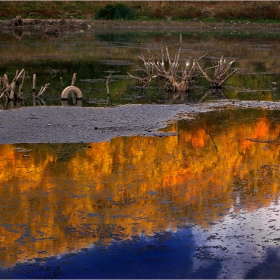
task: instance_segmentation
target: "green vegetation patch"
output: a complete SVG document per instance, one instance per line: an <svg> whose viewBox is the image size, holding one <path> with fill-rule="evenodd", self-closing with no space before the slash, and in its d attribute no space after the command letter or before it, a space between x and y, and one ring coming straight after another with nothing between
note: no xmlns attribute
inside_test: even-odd
<svg viewBox="0 0 280 280"><path fill-rule="evenodd" d="M96 19L115 20L130 20L135 19L135 12L131 7L126 4L122 3L118 3L116 4L109 4L102 8L96 13L95 18Z"/></svg>
<svg viewBox="0 0 280 280"><path fill-rule="evenodd" d="M83 19L127 20L139 19L140 20L164 20L203 21L217 21L248 20L256 22L280 22L280 2L276 1L194 1L182 1L179 6L177 1L127 1L123 2L113 1L0 1L0 19L11 19L19 15L23 18L50 19L70 18Z"/></svg>

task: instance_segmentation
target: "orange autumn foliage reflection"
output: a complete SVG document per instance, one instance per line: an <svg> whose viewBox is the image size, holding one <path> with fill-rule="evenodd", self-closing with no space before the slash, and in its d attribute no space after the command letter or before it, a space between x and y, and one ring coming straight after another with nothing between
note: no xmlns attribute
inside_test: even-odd
<svg viewBox="0 0 280 280"><path fill-rule="evenodd" d="M197 128L199 129L195 130L191 136L191 142L194 148L195 147L204 147L206 138L207 137L206 132L203 128Z"/></svg>
<svg viewBox="0 0 280 280"><path fill-rule="evenodd" d="M57 255L90 246L98 241L108 245L115 238L127 239L144 232L148 236L157 231L170 229L175 230L179 226L192 223L207 227L210 222L217 221L238 201L243 209L251 211L259 207L267 206L271 201L279 196L279 170L278 157L280 150L277 137L280 132L280 126L266 113L253 111L256 121L243 121L236 111L218 118L205 115L198 120L182 122L177 128L171 127L172 131L179 131L179 135L166 137L116 137L109 142L82 144L0 145L1 158L0 171L1 193L0 215L2 220L0 230L1 242L0 265L8 267L31 258ZM253 142L247 139L275 139L270 143ZM223 125L223 119L230 119L230 125ZM18 146L26 150L18 150Z"/></svg>
<svg viewBox="0 0 280 280"><path fill-rule="evenodd" d="M246 131L250 130L252 136L250 137L255 139L264 138L267 136L268 136L269 128L269 124L267 123L267 119L263 118L261 118L256 124L254 128L246 127ZM251 146L252 146L252 142L246 138L241 138L240 141L243 152L244 151Z"/></svg>

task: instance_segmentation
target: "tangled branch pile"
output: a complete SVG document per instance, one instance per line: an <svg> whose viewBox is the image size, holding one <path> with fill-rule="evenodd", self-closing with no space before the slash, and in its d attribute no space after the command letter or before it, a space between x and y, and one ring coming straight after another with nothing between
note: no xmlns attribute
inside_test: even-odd
<svg viewBox="0 0 280 280"><path fill-rule="evenodd" d="M0 81L2 82L2 91L0 94L0 100L3 96L5 97L9 100L22 99L23 95L22 89L25 75L25 73L24 69L22 69L19 74L17 70L14 78L10 84L8 78L9 77L5 74L1 77ZM19 79L22 75L23 76L22 81L17 88L17 83Z"/></svg>
<svg viewBox="0 0 280 280"><path fill-rule="evenodd" d="M225 82L239 69L235 69L228 73L229 70L234 61L234 60L228 63L227 63L225 58L222 56L218 62L216 66L215 64L213 67L215 69L214 73L213 78L209 77L207 73L202 68L198 62L197 61L197 65L199 69L204 76L211 84L213 88L220 88L224 82Z"/></svg>
<svg viewBox="0 0 280 280"><path fill-rule="evenodd" d="M209 82L210 80L212 88L220 88L224 82L228 80L237 70L236 68L228 74L234 60L228 63L226 61L223 57L219 60L218 64L208 68L204 69L200 66L199 61L207 55L212 49L197 59L186 59L183 69L179 69L179 61L181 48L176 52L173 61L171 60L168 48L166 46L165 53L163 47L161 49L161 60L155 59L153 53L148 49L151 57L147 60L142 53L139 57L145 67L140 67L137 70L141 71L144 75L141 77L132 75L128 73L130 77L137 79L141 83L143 88L149 86L153 80L158 84L165 82L164 88L170 89L174 92L189 92L199 77L204 76ZM207 70L215 68L213 78L209 77Z"/></svg>
<svg viewBox="0 0 280 280"><path fill-rule="evenodd" d="M14 78L10 84L9 81L8 77L5 73L2 78L1 76L0 79L0 86L2 83L2 88L0 88L0 99L4 97L8 101L13 101L22 100L23 98L23 86L25 78L25 71L23 68L18 74L18 70L17 70ZM47 88L49 84L45 84L44 88L43 86L42 86L38 94L35 96L36 75L37 74L34 74L33 77L33 86L32 90L35 97L39 97L44 93ZM19 82L20 77L22 79L20 83Z"/></svg>

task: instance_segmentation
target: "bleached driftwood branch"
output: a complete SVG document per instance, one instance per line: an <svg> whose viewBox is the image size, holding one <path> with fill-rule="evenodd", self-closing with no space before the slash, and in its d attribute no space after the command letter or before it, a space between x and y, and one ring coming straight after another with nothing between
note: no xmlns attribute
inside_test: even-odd
<svg viewBox="0 0 280 280"><path fill-rule="evenodd" d="M213 88L220 88L224 82L225 82L234 74L235 74L238 69L236 69L232 70L229 74L228 72L234 62L234 60L233 60L228 63L227 63L225 58L222 56L216 65L215 65L211 68L215 68L213 76L213 78L209 77L209 76L206 71L208 70L203 70L198 61L197 64L197 65L199 69L204 76L211 84Z"/></svg>
<svg viewBox="0 0 280 280"><path fill-rule="evenodd" d="M10 84L9 83L8 77L5 73L1 79L3 85L2 94L1 92L0 97L1 98L5 95L8 100L12 100L22 98L23 92L22 94L22 89L25 75L25 71L26 70L22 69L19 74L17 70L14 78ZM22 75L23 75L23 79L21 84L19 85L18 92L16 92L16 85L18 80L21 76Z"/></svg>
<svg viewBox="0 0 280 280"><path fill-rule="evenodd" d="M162 46L161 51L161 60L156 60L153 55L149 49L148 50L151 55L151 59L145 59L143 54L137 57L143 62L144 67L139 67L139 69L144 75L143 77L135 76L128 73L130 77L137 79L141 83L143 88L147 86L154 80L159 82L166 81L166 87L172 88L174 92L186 92L190 90L194 85L199 76L201 76L201 71L196 67L196 62L202 59L208 52L196 60L192 59L186 59L185 64L180 72L179 67L179 60L181 51L180 47L176 53L173 60L171 58L168 47L164 49Z"/></svg>
<svg viewBox="0 0 280 280"><path fill-rule="evenodd" d="M49 83L47 84L44 85L46 86L42 86L37 96L36 95L37 98L41 96L46 90L49 85Z"/></svg>

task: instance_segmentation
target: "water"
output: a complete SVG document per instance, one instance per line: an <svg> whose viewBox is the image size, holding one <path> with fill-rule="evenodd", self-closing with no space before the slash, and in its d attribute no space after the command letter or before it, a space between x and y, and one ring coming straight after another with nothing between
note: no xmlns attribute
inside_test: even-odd
<svg viewBox="0 0 280 280"><path fill-rule="evenodd" d="M273 82L279 84L279 36L276 32L254 33L244 30L219 32L198 30L193 32L143 31L121 31L113 30L109 31L92 28L71 33L63 33L58 37L46 36L37 31L24 30L20 36L4 29L0 34L0 44L1 58L0 75L6 73L11 80L14 76L16 70L26 69L26 75L24 86L24 101L15 105L20 106L61 105L60 95L64 87L70 85L73 73L77 73L76 85L83 91L83 99L82 106L102 106L132 103L175 103L205 101L216 99L225 98L244 100L279 100L279 86L272 87ZM209 90L209 84L205 79L201 78L189 94L184 96L173 96L157 88L153 87L143 93L139 89L137 81L129 77L128 73L137 74L138 65L141 66L141 62L138 56L142 53L148 58L148 47L157 57L161 58L160 49L161 45L168 46L172 58L180 45L180 34L182 34L182 50L179 63L185 65L185 59L192 57L198 58L213 47L216 42L215 50L207 55L201 64L205 67L213 64L222 56L226 57L228 61L235 59L233 67L239 69L237 73L227 81L221 94L206 94ZM37 76L37 85L36 92L47 83L51 83L41 100L32 100L32 76L35 72ZM111 72L109 87L110 92L108 97L105 84ZM3 109L14 107L2 101L1 105ZM69 100L69 105L73 104Z"/></svg>
<svg viewBox="0 0 280 280"><path fill-rule="evenodd" d="M71 144L23 144L1 145L0 174L1 197L0 210L1 219L0 230L1 248L0 252L1 278L277 278L279 274L279 159L279 111L253 110L230 110L202 114L193 120L181 121L165 129L179 134L165 137L117 137L108 142Z"/></svg>
<svg viewBox="0 0 280 280"><path fill-rule="evenodd" d="M183 120L164 129L179 134L163 137L117 137L108 142L65 144L13 144L0 146L0 269L0 278L278 278L279 272L279 111L247 110L227 110L201 114L193 120ZM205 32L201 30L190 32L145 31L141 32L96 30L92 28L56 37L44 36L38 32L23 30L23 34L2 30L0 44L1 58L0 75L6 73L11 80L16 70L25 69L24 102L9 105L2 100L0 109L8 109L25 106L61 106L60 96L63 86L70 85L73 73L77 73L76 85L82 90L84 98L79 106L107 106L131 103L188 103L228 98L242 100L279 100L279 86L272 87L272 82L279 83L279 35L275 33L252 33L248 31ZM229 60L234 59L239 71L225 85L220 93L209 92L209 84L203 79L199 80L195 88L187 95L175 96L153 87L143 93L139 91L137 82L129 78L127 72L134 73L140 63L138 56L142 53L147 54L146 47L158 54L161 45L168 45L172 54L179 48L180 32L182 36L182 51L180 63L190 57L198 57L207 51L216 43L216 49L205 58L203 66L210 65L223 55ZM45 83L51 83L42 99L33 100L31 86L33 73L37 73L37 92ZM108 97L105 84L110 73L110 93ZM72 105L71 99L67 104Z"/></svg>

